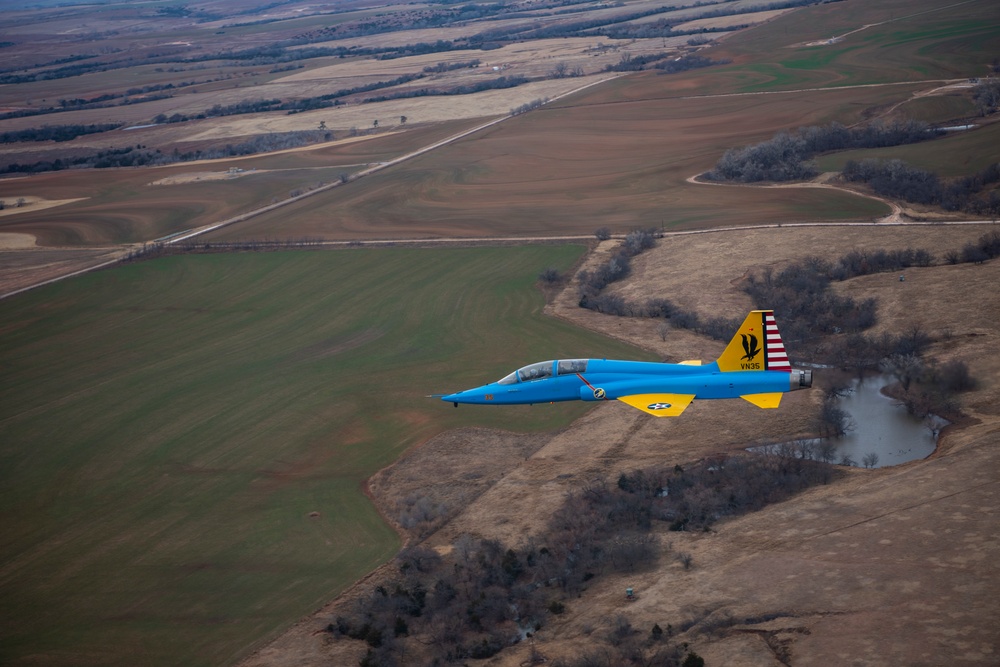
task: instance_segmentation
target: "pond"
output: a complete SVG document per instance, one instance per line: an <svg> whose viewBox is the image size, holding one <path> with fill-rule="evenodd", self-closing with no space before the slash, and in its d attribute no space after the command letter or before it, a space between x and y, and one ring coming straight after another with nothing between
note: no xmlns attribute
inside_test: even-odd
<svg viewBox="0 0 1000 667"><path fill-rule="evenodd" d="M847 394L837 399L837 405L849 414L852 427L844 437L829 439L835 449L831 462L840 463L848 458L857 466L867 466L869 462L866 457L877 456L873 467L890 466L928 457L935 450L940 430L950 422L934 415L921 421L908 414L905 407L880 392L882 388L894 381L890 376L881 374L853 381ZM821 439L809 439L789 443L751 447L750 451L772 451L791 445L796 456L818 458ZM808 453L803 454L803 446Z"/></svg>
<svg viewBox="0 0 1000 667"><path fill-rule="evenodd" d="M935 450L940 429L949 422L937 417L919 420L908 414L905 407L881 393L881 389L893 381L891 376L880 374L852 382L850 393L839 400L839 406L849 414L854 426L846 436L832 440L837 448L836 461L848 456L858 465L862 465L865 455L876 454L879 460L875 467L889 466L928 457Z"/></svg>

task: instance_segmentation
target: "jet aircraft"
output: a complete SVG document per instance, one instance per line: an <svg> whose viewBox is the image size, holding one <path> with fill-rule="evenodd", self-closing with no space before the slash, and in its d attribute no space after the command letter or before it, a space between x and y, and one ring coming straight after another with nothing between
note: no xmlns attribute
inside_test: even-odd
<svg viewBox="0 0 1000 667"><path fill-rule="evenodd" d="M756 310L750 312L718 360L703 366L700 361L686 361L679 364L605 359L567 359L546 361L530 364L493 383L456 393L441 396L442 400L454 403L501 405L547 403L574 400L595 401L616 399L658 417L679 416L694 399L719 399L740 397L761 408L778 408L783 392L812 387L812 370L792 370L772 310Z"/></svg>

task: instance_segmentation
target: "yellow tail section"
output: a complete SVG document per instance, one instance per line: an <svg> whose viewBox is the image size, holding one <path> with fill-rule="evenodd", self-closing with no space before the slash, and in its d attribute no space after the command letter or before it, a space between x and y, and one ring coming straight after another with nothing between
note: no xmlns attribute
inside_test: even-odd
<svg viewBox="0 0 1000 667"><path fill-rule="evenodd" d="M773 310L756 310L750 312L722 354L717 361L720 370L725 372L740 371L761 371L767 369L768 344L765 329L766 316L770 316L773 322Z"/></svg>

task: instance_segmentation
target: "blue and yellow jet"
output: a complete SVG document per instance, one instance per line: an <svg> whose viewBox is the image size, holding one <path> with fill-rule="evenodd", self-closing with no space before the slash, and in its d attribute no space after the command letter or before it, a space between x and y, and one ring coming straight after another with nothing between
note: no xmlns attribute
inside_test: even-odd
<svg viewBox="0 0 1000 667"><path fill-rule="evenodd" d="M569 359L545 361L528 365L491 384L444 396L442 400L455 403L494 405L529 404L576 400L592 401L616 399L658 417L679 416L694 399L719 399L740 397L761 408L777 408L784 392L811 387L812 371L791 368L772 310L757 310L750 313L717 361L703 365L698 361L687 361L679 364L603 359Z"/></svg>

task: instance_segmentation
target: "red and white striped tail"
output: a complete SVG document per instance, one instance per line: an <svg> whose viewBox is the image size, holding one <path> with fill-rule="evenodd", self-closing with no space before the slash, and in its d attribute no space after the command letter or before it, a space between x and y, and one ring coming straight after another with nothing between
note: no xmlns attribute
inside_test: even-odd
<svg viewBox="0 0 1000 667"><path fill-rule="evenodd" d="M764 324L766 344L766 349L765 366L766 370L791 372L792 369L772 311L764 313Z"/></svg>

